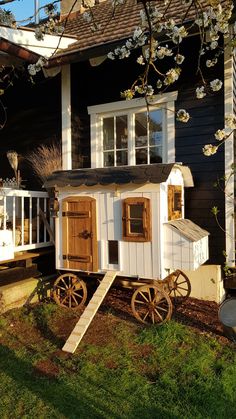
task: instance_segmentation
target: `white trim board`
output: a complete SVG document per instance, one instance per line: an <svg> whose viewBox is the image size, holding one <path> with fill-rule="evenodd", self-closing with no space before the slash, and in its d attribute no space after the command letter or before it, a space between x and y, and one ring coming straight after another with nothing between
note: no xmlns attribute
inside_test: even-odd
<svg viewBox="0 0 236 419"><path fill-rule="evenodd" d="M227 189L225 197L225 242L227 258L227 262L229 266L235 265L235 227L233 214L235 209L234 206L234 176L231 176L227 184ZM234 94L233 85L233 61L234 57L232 56L231 52L228 47L225 51L224 62L224 80L225 84L224 91L224 101L225 105L224 112L225 116L229 114L233 114L233 92ZM233 132L229 137L225 143L225 175L227 179L231 172L231 168L234 163L234 137Z"/></svg>
<svg viewBox="0 0 236 419"><path fill-rule="evenodd" d="M99 113L100 114L108 112L113 112L118 111L129 110L141 107L145 107L147 106L146 102L144 98L135 98L137 99L119 101L115 102L108 103L90 106L88 106L88 114L90 115ZM154 105L155 107L159 104L163 104L169 102L173 102L177 100L178 91L174 91L169 93L161 94L150 97L149 102L149 106Z"/></svg>
<svg viewBox="0 0 236 419"><path fill-rule="evenodd" d="M25 48L38 54L48 58L54 53L57 48L59 51L66 48L73 43L76 42L76 38L66 36L60 37L60 35L52 35L46 34L42 41L37 40L35 36L34 30L27 28L21 28L15 29L0 25L0 37L1 37L15 44Z"/></svg>

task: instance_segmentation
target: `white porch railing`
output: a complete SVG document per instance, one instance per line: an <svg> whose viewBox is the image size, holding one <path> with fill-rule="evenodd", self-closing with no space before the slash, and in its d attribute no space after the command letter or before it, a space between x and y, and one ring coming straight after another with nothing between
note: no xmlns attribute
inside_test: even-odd
<svg viewBox="0 0 236 419"><path fill-rule="evenodd" d="M48 201L49 199L48 194L44 192L21 190L9 188L0 188L0 229L7 230L5 229L12 230L13 236L14 252L39 248L52 245L45 225L42 220L39 213L41 209L50 224L50 218Z"/></svg>

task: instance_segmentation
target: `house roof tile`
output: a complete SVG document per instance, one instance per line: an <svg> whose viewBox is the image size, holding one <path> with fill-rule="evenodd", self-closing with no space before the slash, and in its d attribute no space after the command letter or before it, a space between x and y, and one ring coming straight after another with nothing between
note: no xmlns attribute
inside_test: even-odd
<svg viewBox="0 0 236 419"><path fill-rule="evenodd" d="M126 0L125 4L117 6L114 13L112 7L111 0L107 0L95 6L92 9L95 22L102 26L94 32L91 28L91 24L87 23L81 13L75 13L73 17L65 21L66 26L65 33L68 35L73 35L77 37L77 41L71 45L65 50L59 53L57 56L79 52L107 44L110 44L127 39L131 36L134 30L140 23L140 11L143 5L135 0ZM185 20L191 21L195 15L195 8L193 3L190 7L186 4L184 4L178 0L173 0L168 8L166 15L169 18L173 17L176 21L177 24L181 24L188 9L187 19ZM164 12L167 6L164 4L163 0L156 0L154 3L158 4L160 12ZM206 0L199 0L199 4L204 9L207 5ZM222 0L221 4L224 3L228 0Z"/></svg>

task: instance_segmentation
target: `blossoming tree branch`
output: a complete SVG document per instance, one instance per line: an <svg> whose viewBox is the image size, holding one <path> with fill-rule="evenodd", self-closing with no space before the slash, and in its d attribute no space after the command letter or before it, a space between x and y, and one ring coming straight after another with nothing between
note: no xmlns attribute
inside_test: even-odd
<svg viewBox="0 0 236 419"><path fill-rule="evenodd" d="M122 92L121 96L128 100L138 96L144 96L148 107L153 95L164 91L181 77L183 64L187 55L183 46L183 40L192 34L199 35L199 48L197 62L197 73L199 77L199 84L196 88L195 94L199 100L220 90L223 84L222 80L217 77L211 80L205 78L205 68L217 67L220 57L228 47L232 53L236 45L236 25L233 13L234 5L232 0L207 0L203 3L199 0L180 0L185 7L183 15L173 18L170 13L171 6L174 0L158 0L151 2L144 0L140 0L141 7L140 14L140 25L136 27L131 37L122 45L107 54L111 60L128 58L134 50L141 51L136 63L140 68L139 75L130 87ZM63 25L58 21L56 11L59 0L55 0L42 7L48 16L47 22L38 25L35 29L35 37L41 41L46 33L57 33L62 37L66 30L67 21L78 0L73 1L68 17L63 21ZM225 119L225 127L219 127L215 134L215 144L208 144L204 146L203 153L207 156L215 154L220 146L230 137L232 130L236 129L236 115L228 115ZM83 17L90 26L92 31L101 30L101 25L93 12L94 0L80 0L84 9ZM0 8L0 24L17 27L17 22L12 14ZM28 72L32 77L48 63L43 57L35 64L28 65ZM187 123L191 115L184 109L176 110L176 120ZM115 16L117 8L123 6L127 0L112 0L112 12L111 19ZM6 4L14 0L0 1L0 5ZM8 72L10 82L13 75ZM4 87L0 92L4 94ZM2 85L4 79L0 79ZM165 60L166 65L162 66ZM32 15L29 20L33 19Z"/></svg>

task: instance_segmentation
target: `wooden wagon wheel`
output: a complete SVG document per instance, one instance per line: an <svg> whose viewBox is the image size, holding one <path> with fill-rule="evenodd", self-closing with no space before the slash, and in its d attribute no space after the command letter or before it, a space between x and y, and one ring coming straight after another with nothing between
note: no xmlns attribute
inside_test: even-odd
<svg viewBox="0 0 236 419"><path fill-rule="evenodd" d="M180 270L176 270L176 271L172 273L172 278L170 294L169 294L173 299L175 304L179 302L181 302L187 298L188 298L191 292L191 285L190 281L188 277L185 273Z"/></svg>
<svg viewBox="0 0 236 419"><path fill-rule="evenodd" d="M85 282L78 278L75 274L71 273L65 273L57 278L54 283L53 290L52 294L54 299L57 304L62 306L71 308L76 309L84 305L87 297L87 288Z"/></svg>
<svg viewBox="0 0 236 419"><path fill-rule="evenodd" d="M155 285L145 285L138 288L134 293L131 300L131 307L134 315L136 319L143 323L148 324L148 323L155 324L162 324L171 318L172 312L172 303L170 298L168 294L159 287Z"/></svg>

